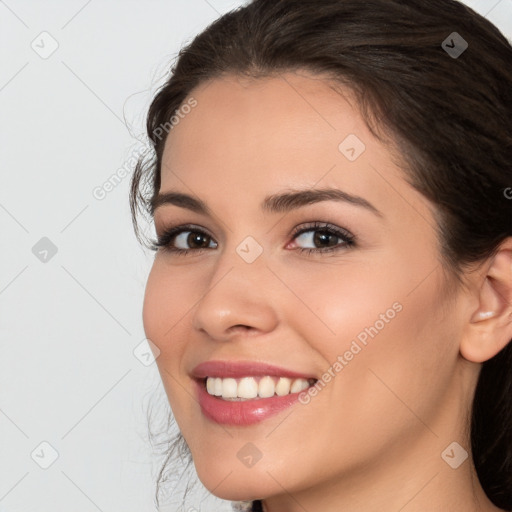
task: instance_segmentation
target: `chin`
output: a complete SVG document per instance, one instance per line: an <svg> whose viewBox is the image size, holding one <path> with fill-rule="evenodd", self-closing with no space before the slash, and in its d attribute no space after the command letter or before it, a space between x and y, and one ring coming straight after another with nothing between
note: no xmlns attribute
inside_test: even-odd
<svg viewBox="0 0 512 512"><path fill-rule="evenodd" d="M283 488L276 483L277 479L287 488L284 478L271 478L263 466L257 470L256 468L242 469L235 468L228 465L212 463L208 464L201 463L197 464L194 462L197 474L200 481L209 492L218 498L231 501L250 501L281 493Z"/></svg>
<svg viewBox="0 0 512 512"><path fill-rule="evenodd" d="M271 490L265 485L254 481L254 475L248 482L248 479L235 478L231 479L232 475L225 480L230 480L224 482L219 485L219 479L207 477L205 481L202 477L199 478L206 489L212 494L220 499L232 501L249 501L259 499L274 494L277 489Z"/></svg>

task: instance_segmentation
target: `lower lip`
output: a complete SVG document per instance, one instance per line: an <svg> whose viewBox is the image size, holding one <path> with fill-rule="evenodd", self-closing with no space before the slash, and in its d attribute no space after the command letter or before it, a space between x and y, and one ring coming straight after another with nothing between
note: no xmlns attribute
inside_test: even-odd
<svg viewBox="0 0 512 512"><path fill-rule="evenodd" d="M199 404L204 415L211 420L219 424L224 424L244 426L255 424L275 415L296 403L300 393L295 393L283 396L278 396L240 401L228 401L216 396L211 395L207 392L204 384L204 380L197 381Z"/></svg>

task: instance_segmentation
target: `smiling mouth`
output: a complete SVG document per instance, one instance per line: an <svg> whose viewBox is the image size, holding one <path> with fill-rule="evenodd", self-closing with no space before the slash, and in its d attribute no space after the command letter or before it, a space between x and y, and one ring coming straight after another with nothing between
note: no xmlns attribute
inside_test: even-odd
<svg viewBox="0 0 512 512"><path fill-rule="evenodd" d="M244 401L290 395L303 391L314 385L318 379L293 378L270 376L248 376L243 378L221 377L207 377L201 380L208 394L227 401Z"/></svg>

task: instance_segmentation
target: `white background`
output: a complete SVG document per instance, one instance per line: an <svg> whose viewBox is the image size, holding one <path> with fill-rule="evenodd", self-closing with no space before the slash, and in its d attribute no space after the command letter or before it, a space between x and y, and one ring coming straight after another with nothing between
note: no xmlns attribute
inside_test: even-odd
<svg viewBox="0 0 512 512"><path fill-rule="evenodd" d="M142 139L144 119L150 100L180 47L225 11L245 3L239 0L65 1L0 1L0 244L0 512L95 512L139 512L156 510L153 499L158 460L147 441L147 397L161 395L163 411L166 405L155 364L146 366L133 353L144 338L141 313L145 281L151 265L152 253L145 253L136 242L131 225L128 202L129 175L100 201L92 193L131 158L137 139ZM469 0L465 2L496 24L511 39L512 35L512 0ZM43 60L30 45L46 30L59 45L54 54ZM46 236L58 250L43 263L31 249ZM231 510L209 500L202 501L202 511ZM184 510L199 503L204 495L196 494ZM54 449L59 457L46 470L39 466L50 462ZM51 48L51 39L45 39L45 49ZM139 350L143 353L148 347L143 342ZM177 505L166 510L181 510Z"/></svg>

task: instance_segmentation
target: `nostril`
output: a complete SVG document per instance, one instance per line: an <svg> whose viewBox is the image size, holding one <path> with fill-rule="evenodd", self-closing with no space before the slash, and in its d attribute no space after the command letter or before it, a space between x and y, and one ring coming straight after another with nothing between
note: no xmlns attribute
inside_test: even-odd
<svg viewBox="0 0 512 512"><path fill-rule="evenodd" d="M235 331L241 330L246 331L251 329L251 327L246 325L240 324L239 324L232 326L230 329L230 331L234 330Z"/></svg>

